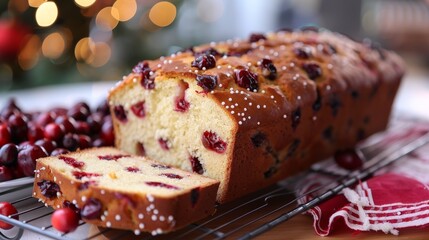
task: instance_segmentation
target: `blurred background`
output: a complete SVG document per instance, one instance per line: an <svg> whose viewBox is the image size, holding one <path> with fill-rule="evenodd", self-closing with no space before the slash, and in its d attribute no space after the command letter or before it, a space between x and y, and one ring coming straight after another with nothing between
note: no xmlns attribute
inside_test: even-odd
<svg viewBox="0 0 429 240"><path fill-rule="evenodd" d="M275 0L175 0L168 1L136 0L0 0L0 92L37 86L79 82L120 80L139 60L157 58L204 42L224 40L237 37L244 38L253 32L265 32L285 28L295 28L306 25L319 26L340 32L358 41L366 37L380 42L383 46L400 52L412 67L426 69L429 62L429 0L293 0L289 1Z"/></svg>

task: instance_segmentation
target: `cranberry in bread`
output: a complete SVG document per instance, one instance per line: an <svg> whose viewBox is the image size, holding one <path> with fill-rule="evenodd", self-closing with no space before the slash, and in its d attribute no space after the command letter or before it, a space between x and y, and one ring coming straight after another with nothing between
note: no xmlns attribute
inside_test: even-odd
<svg viewBox="0 0 429 240"><path fill-rule="evenodd" d="M199 175L169 167L139 156L133 156L113 148L103 147L105 148L95 148L58 156L38 159L36 169L36 176L34 184L34 197L55 208L69 207L79 212L84 221L103 227L134 230L137 235L142 231L157 234L177 229L214 213L216 194L219 182Z"/></svg>
<svg viewBox="0 0 429 240"><path fill-rule="evenodd" d="M293 31L282 31L265 34L253 34L248 39L228 41L197 46L185 51L155 60L141 62L110 92L109 101L113 118L117 147L127 152L148 156L166 164L197 173L220 181L217 202L226 202L262 188L309 167L313 163L334 154L338 150L352 148L357 142L386 127L394 98L404 72L404 65L398 55L378 47L370 42L359 43L337 33L312 28Z"/></svg>

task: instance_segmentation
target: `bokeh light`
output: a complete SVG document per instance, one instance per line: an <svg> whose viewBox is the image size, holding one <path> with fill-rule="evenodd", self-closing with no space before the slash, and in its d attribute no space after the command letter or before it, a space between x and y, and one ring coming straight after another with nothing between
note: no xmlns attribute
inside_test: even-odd
<svg viewBox="0 0 429 240"><path fill-rule="evenodd" d="M18 57L18 63L20 67L24 70L28 70L32 68L37 64L39 56L39 51L41 43L40 39L37 35L33 35L29 40L25 46L21 51Z"/></svg>
<svg viewBox="0 0 429 240"><path fill-rule="evenodd" d="M106 43L102 42L95 42L90 38L87 37L82 39L76 44L75 51L75 56L78 61L84 62L94 67L100 67L106 64L110 60L111 54L111 50L110 46Z"/></svg>
<svg viewBox="0 0 429 240"><path fill-rule="evenodd" d="M176 17L176 9L175 5L169 2L166 1L162 1L157 3L150 9L149 15L149 19L156 25L160 27L165 27L169 25L173 22Z"/></svg>
<svg viewBox="0 0 429 240"><path fill-rule="evenodd" d="M56 2L48 1L50 2L45 2L39 6L39 7L36 11L36 15L35 15L38 25L42 27L47 27L53 24L56 20L58 16L58 9L55 3Z"/></svg>
<svg viewBox="0 0 429 240"><path fill-rule="evenodd" d="M96 19L96 24L99 28L104 30L109 31L113 30L118 24L118 20L119 16L118 10L115 8L109 7L105 7L97 14Z"/></svg>
<svg viewBox="0 0 429 240"><path fill-rule="evenodd" d="M58 32L54 32L54 33L49 34L44 40L42 44L42 51L43 55L47 57L52 59L56 59L60 57L64 51L66 46L66 42L63 36L63 35Z"/></svg>
<svg viewBox="0 0 429 240"><path fill-rule="evenodd" d="M113 4L112 8L112 12L114 10L116 10L118 14L117 17L115 13L112 13L112 16L116 18L119 21L127 21L131 19L136 13L137 9L137 4L135 0L118 0Z"/></svg>
<svg viewBox="0 0 429 240"><path fill-rule="evenodd" d="M75 0L75 3L79 6L83 8L85 8L89 7L94 4L96 0Z"/></svg>
<svg viewBox="0 0 429 240"><path fill-rule="evenodd" d="M41 4L47 1L48 0L28 0L28 5L34 8L38 8Z"/></svg>

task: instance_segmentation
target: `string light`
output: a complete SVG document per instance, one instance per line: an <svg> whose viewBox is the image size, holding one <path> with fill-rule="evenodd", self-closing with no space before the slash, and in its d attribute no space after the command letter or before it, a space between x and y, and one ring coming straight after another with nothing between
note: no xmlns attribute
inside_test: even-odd
<svg viewBox="0 0 429 240"><path fill-rule="evenodd" d="M83 8L87 8L94 4L96 0L75 0L75 2L78 6Z"/></svg>
<svg viewBox="0 0 429 240"><path fill-rule="evenodd" d="M42 44L42 51L43 55L47 57L52 59L56 59L60 57L64 51L65 49L66 43L64 38L63 35L58 32L54 32L56 33L52 33L45 38Z"/></svg>
<svg viewBox="0 0 429 240"><path fill-rule="evenodd" d="M176 16L176 6L171 3L166 1L162 1L157 3L150 9L149 15L149 19L156 25L160 27L165 27L171 24L174 20Z"/></svg>
<svg viewBox="0 0 429 240"><path fill-rule="evenodd" d="M109 31L113 30L118 24L118 20L119 16L118 10L115 8L109 7L105 7L97 14L96 19L96 24L99 28L104 30Z"/></svg>
<svg viewBox="0 0 429 240"><path fill-rule="evenodd" d="M112 8L112 12L115 8L118 14L119 15L113 14L111 15L116 18L119 21L127 21L131 19L136 13L137 9L137 4L135 0L118 0L113 4Z"/></svg>
<svg viewBox="0 0 429 240"><path fill-rule="evenodd" d="M41 43L40 39L37 35L33 35L28 41L25 46L21 51L18 57L18 63L20 67L24 70L28 70L34 67L36 64L38 60L39 56L39 51Z"/></svg>
<svg viewBox="0 0 429 240"><path fill-rule="evenodd" d="M58 16L58 9L55 3L56 2L48 1L50 2L45 2L43 3L37 8L35 17L37 22L39 26L43 27L47 27L53 24L56 20Z"/></svg>
<svg viewBox="0 0 429 240"><path fill-rule="evenodd" d="M47 1L48 0L28 0L28 5L34 8L38 8L41 4Z"/></svg>

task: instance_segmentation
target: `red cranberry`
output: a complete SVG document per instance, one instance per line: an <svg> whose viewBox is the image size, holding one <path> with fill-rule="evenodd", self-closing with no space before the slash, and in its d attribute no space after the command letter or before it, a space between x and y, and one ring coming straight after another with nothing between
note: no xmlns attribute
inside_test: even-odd
<svg viewBox="0 0 429 240"><path fill-rule="evenodd" d="M148 181L144 183L146 184L146 185L154 187L159 187L169 189L179 190L179 188L175 186L169 184L153 181Z"/></svg>
<svg viewBox="0 0 429 240"><path fill-rule="evenodd" d="M37 141L33 144L40 146L44 148L48 154L51 154L52 151L57 148L57 143L54 141L46 139L41 139Z"/></svg>
<svg viewBox="0 0 429 240"><path fill-rule="evenodd" d="M100 218L100 217L102 213L102 204L98 199L94 198L89 198L83 206L81 210L81 217L89 220L96 219Z"/></svg>
<svg viewBox="0 0 429 240"><path fill-rule="evenodd" d="M209 48L207 49L202 51L195 54L196 56L203 55L207 55L218 56L222 55L215 49L213 48Z"/></svg>
<svg viewBox="0 0 429 240"><path fill-rule="evenodd" d="M299 58L303 59L307 59L311 57L311 50L307 47L303 47L305 48L295 48L294 51L295 55Z"/></svg>
<svg viewBox="0 0 429 240"><path fill-rule="evenodd" d="M0 166L2 165L6 166L10 166L14 165L17 161L18 152L18 148L15 144L9 143L0 148Z"/></svg>
<svg viewBox="0 0 429 240"><path fill-rule="evenodd" d="M78 104L69 109L67 113L68 116L78 121L85 121L89 115L90 113L89 109L84 105Z"/></svg>
<svg viewBox="0 0 429 240"><path fill-rule="evenodd" d="M265 40L267 39L264 34L256 33L252 33L254 34L251 34L249 38L249 42L258 42L260 40Z"/></svg>
<svg viewBox="0 0 429 240"><path fill-rule="evenodd" d="M113 126L111 121L107 121L102 125L102 129L101 130L100 136L106 146L112 146L114 143L114 137Z"/></svg>
<svg viewBox="0 0 429 240"><path fill-rule="evenodd" d="M145 102L143 101L141 101L136 103L131 106L131 110L134 114L136 116L140 118L144 118L145 116L145 108L144 104Z"/></svg>
<svg viewBox="0 0 429 240"><path fill-rule="evenodd" d="M63 147L71 151L75 151L78 148L79 138L77 134L73 134L69 133L63 137L62 144Z"/></svg>
<svg viewBox="0 0 429 240"><path fill-rule="evenodd" d="M50 123L45 127L44 132L44 137L50 140L57 141L58 141L64 136L64 132L58 124L54 123Z"/></svg>
<svg viewBox="0 0 429 240"><path fill-rule="evenodd" d="M140 62L131 70L135 73L139 73L145 75L149 75L150 70L151 71L147 62Z"/></svg>
<svg viewBox="0 0 429 240"><path fill-rule="evenodd" d="M76 215L76 212L69 208L62 208L55 210L51 218L51 223L54 228L59 231L64 233L68 233L73 231L78 227L79 221L79 217L77 213Z"/></svg>
<svg viewBox="0 0 429 240"><path fill-rule="evenodd" d="M197 81L197 85L201 87L202 87L205 92L208 92L215 89L217 85L217 76L205 75L197 75L196 79Z"/></svg>
<svg viewBox="0 0 429 240"><path fill-rule="evenodd" d="M53 117L51 112L44 112L37 116L36 120L36 124L39 126L43 127L50 123L52 123L54 121L54 117Z"/></svg>
<svg viewBox="0 0 429 240"><path fill-rule="evenodd" d="M85 163L77 160L77 159L71 157L63 156L62 156L57 157L61 160L62 160L67 164L75 168L77 168L82 169L85 165Z"/></svg>
<svg viewBox="0 0 429 240"><path fill-rule="evenodd" d="M102 155L97 157L101 160L111 161L113 160L115 161L121 158L130 157L130 155L116 154L118 155Z"/></svg>
<svg viewBox="0 0 429 240"><path fill-rule="evenodd" d="M197 56L193 62L191 64L192 67L196 67L201 70L204 70L214 68L216 65L216 59L213 55L207 54L209 55L203 55Z"/></svg>
<svg viewBox="0 0 429 240"><path fill-rule="evenodd" d="M42 147L35 145L22 149L24 150L19 151L18 156L18 165L21 169L25 176L33 176L36 164L36 160L40 158L47 157L48 155L46 151Z"/></svg>
<svg viewBox="0 0 429 240"><path fill-rule="evenodd" d="M17 110L18 112L22 112L21 110L16 103L16 100L13 98L9 98L4 107L1 111L2 112L8 110Z"/></svg>
<svg viewBox="0 0 429 240"><path fill-rule="evenodd" d="M88 136L84 135L78 135L78 143L79 149L86 149L92 147L91 140L92 139Z"/></svg>
<svg viewBox="0 0 429 240"><path fill-rule="evenodd" d="M25 142L21 142L18 146L18 149L19 151L34 145L34 144L28 141L23 141Z"/></svg>
<svg viewBox="0 0 429 240"><path fill-rule="evenodd" d="M322 75L322 70L318 64L312 63L304 63L302 66L302 67L307 74L310 79L313 80L314 80Z"/></svg>
<svg viewBox="0 0 429 240"><path fill-rule="evenodd" d="M47 198L51 199L57 197L57 193L61 193L59 185L54 182L46 180L42 180L42 181L37 182L37 185L40 189L41 194Z"/></svg>
<svg viewBox="0 0 429 240"><path fill-rule="evenodd" d="M194 156L190 156L189 159L191 163L191 165L193 172L200 174L203 174L204 172L204 170L201 163L199 158Z"/></svg>
<svg viewBox="0 0 429 240"><path fill-rule="evenodd" d="M88 178L101 176L102 175L97 173L81 172L77 171L73 171L72 173L75 178L79 180L80 180L85 177L87 177Z"/></svg>
<svg viewBox="0 0 429 240"><path fill-rule="evenodd" d="M264 58L261 62L262 74L265 77L271 80L272 80L276 79L277 75L277 70L272 61L272 60Z"/></svg>
<svg viewBox="0 0 429 240"><path fill-rule="evenodd" d="M337 53L337 52L336 48L332 45L328 43L328 44L325 45L323 49L323 53L328 55L332 55Z"/></svg>
<svg viewBox="0 0 429 240"><path fill-rule="evenodd" d="M133 173L138 172L141 170L139 168L135 167L126 167L125 170L129 172L135 172Z"/></svg>
<svg viewBox="0 0 429 240"><path fill-rule="evenodd" d="M106 99L104 100L97 106L96 111L97 112L102 113L104 115L109 115L110 113L110 109L108 103L108 102Z"/></svg>
<svg viewBox="0 0 429 240"><path fill-rule="evenodd" d="M155 88L155 83L154 79L146 77L142 77L141 81L141 85L146 89L149 89L150 90Z"/></svg>
<svg viewBox="0 0 429 240"><path fill-rule="evenodd" d="M78 216L80 220L80 210L76 205L71 202L67 200L65 200L62 205L63 205L64 208L68 208L72 210L78 215Z"/></svg>
<svg viewBox="0 0 429 240"><path fill-rule="evenodd" d="M227 143L222 140L216 133L209 131L205 131L202 136L201 140L205 148L214 151L218 153L223 153L225 152L227 147Z"/></svg>
<svg viewBox="0 0 429 240"><path fill-rule="evenodd" d="M59 125L65 134L66 133L75 133L75 126L76 122L73 118L69 118L65 116L59 116L55 121L55 123Z"/></svg>
<svg viewBox="0 0 429 240"><path fill-rule="evenodd" d="M124 123L127 122L127 118L125 110L123 106L122 105L118 105L114 107L113 111L116 118L120 121Z"/></svg>
<svg viewBox="0 0 429 240"><path fill-rule="evenodd" d="M133 68L133 72L135 73L139 73L141 76L141 85L146 89L154 89L155 87L155 83L153 78L150 73L151 73L151 70L147 62L140 62Z"/></svg>
<svg viewBox="0 0 429 240"><path fill-rule="evenodd" d="M160 145L163 150L169 150L170 148L170 144L168 140L166 139L161 138L159 139L158 140L158 141Z"/></svg>
<svg viewBox="0 0 429 240"><path fill-rule="evenodd" d="M0 146L2 146L10 142L11 142L11 134L10 129L7 125L6 123L2 123L4 124L0 124Z"/></svg>
<svg viewBox="0 0 429 240"><path fill-rule="evenodd" d="M101 129L102 122L103 116L101 113L92 113L87 119L87 123L90 129L90 131L93 135L94 134L98 133Z"/></svg>
<svg viewBox="0 0 429 240"><path fill-rule="evenodd" d="M178 96L175 97L175 109L173 110L180 112L186 112L189 108L190 103L185 99L185 90L189 88L189 84L183 80L179 82L179 92Z"/></svg>
<svg viewBox="0 0 429 240"><path fill-rule="evenodd" d="M18 143L26 140L27 138L28 125L27 124L27 119L24 115L20 114L16 115L11 115L8 119L8 124L10 128L13 142Z"/></svg>
<svg viewBox="0 0 429 240"><path fill-rule="evenodd" d="M83 134L88 135L91 133L91 129L88 123L86 122L81 121L77 121L75 124L75 132L79 134Z"/></svg>
<svg viewBox="0 0 429 240"><path fill-rule="evenodd" d="M160 176L166 176L167 178L176 179L182 179L183 177L179 175L171 173L162 173L164 174L160 174Z"/></svg>
<svg viewBox="0 0 429 240"><path fill-rule="evenodd" d="M235 80L238 86L248 89L251 91L256 91L259 89L258 80L258 75L255 73L253 73L248 70L245 69L235 70Z"/></svg>
<svg viewBox="0 0 429 240"><path fill-rule="evenodd" d="M341 167L348 170L354 170L358 169L363 166L363 162L362 160L354 150L342 150L344 151L339 151L335 153L334 158L335 162Z"/></svg>
<svg viewBox="0 0 429 240"><path fill-rule="evenodd" d="M39 126L35 125L30 125L28 129L27 135L27 139L31 142L34 142L38 140L43 138L44 137L44 133L43 129Z"/></svg>
<svg viewBox="0 0 429 240"><path fill-rule="evenodd" d="M19 219L19 215L16 215L18 212L14 206L11 203L7 202L0 202L0 214L6 216L14 215L12 218L16 219L17 220ZM6 230L13 228L13 225L10 224L2 221L0 221L0 228Z"/></svg>
<svg viewBox="0 0 429 240"><path fill-rule="evenodd" d="M70 151L66 149L62 148L58 148L54 149L51 153L50 156L57 156L69 153Z"/></svg>
<svg viewBox="0 0 429 240"><path fill-rule="evenodd" d="M13 174L14 179L21 178L25 176L20 167L15 167L11 168L11 170Z"/></svg>
<svg viewBox="0 0 429 240"><path fill-rule="evenodd" d="M191 198L191 205L194 207L196 203L197 203L199 198L200 192L199 188L198 187L193 189L192 188L190 196Z"/></svg>
<svg viewBox="0 0 429 240"><path fill-rule="evenodd" d="M10 167L4 166L0 166L0 182L12 180L14 176L13 172Z"/></svg>

